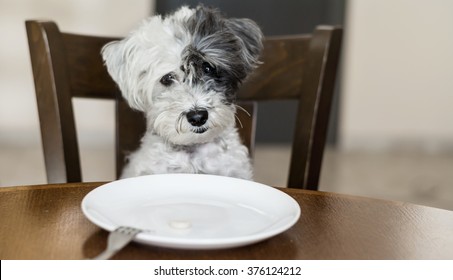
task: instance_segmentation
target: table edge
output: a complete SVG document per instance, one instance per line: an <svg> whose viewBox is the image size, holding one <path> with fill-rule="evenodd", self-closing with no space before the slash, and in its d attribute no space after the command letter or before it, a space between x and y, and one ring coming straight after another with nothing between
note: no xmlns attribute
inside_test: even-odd
<svg viewBox="0 0 453 280"><path fill-rule="evenodd" d="M332 192L308 190L304 189L273 186L273 187L286 193L290 195L305 194L309 195L329 197L350 199L355 200L366 200L378 202L382 203L383 202L398 205L404 207L416 207L432 209L449 212L453 214L452 210L417 204L410 202L378 198L347 194ZM17 191L38 190L56 189L77 188L95 188L108 183L112 181L97 181L93 182L62 183L45 184L29 185L9 186L5 187L0 187L0 193L4 193Z"/></svg>

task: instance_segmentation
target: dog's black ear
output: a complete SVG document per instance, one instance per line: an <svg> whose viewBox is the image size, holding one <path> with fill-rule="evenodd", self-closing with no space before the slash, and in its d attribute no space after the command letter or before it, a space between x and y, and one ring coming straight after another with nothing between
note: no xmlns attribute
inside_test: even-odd
<svg viewBox="0 0 453 280"><path fill-rule="evenodd" d="M259 59L261 52L263 48L263 41L262 43L264 37L258 25L252 20L244 18L242 19L232 18L227 20L226 24L231 31L238 37L243 45L243 50L241 54L242 58L247 64L248 73L259 65Z"/></svg>

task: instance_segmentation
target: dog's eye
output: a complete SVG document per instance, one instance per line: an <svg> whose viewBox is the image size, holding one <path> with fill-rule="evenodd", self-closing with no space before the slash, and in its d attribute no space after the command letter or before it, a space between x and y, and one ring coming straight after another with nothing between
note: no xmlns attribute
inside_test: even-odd
<svg viewBox="0 0 453 280"><path fill-rule="evenodd" d="M210 74L215 72L215 67L214 67L208 63L206 62L205 61L202 65L202 69L205 74Z"/></svg>
<svg viewBox="0 0 453 280"><path fill-rule="evenodd" d="M174 74L173 73L169 73L165 75L160 79L160 83L165 86L170 86L173 82L175 78Z"/></svg>

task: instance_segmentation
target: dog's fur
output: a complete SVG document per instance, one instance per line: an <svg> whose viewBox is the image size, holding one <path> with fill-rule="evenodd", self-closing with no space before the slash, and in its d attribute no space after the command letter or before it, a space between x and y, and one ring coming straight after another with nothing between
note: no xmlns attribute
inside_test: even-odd
<svg viewBox="0 0 453 280"><path fill-rule="evenodd" d="M145 20L141 26L122 40L109 43L101 51L109 73L118 85L124 97L132 108L144 112L147 120L147 130L141 142L140 148L129 156L129 161L122 173L123 178L149 174L170 173L199 173L221 175L248 179L252 179L252 169L247 148L242 145L235 125L236 104L234 104L236 92L241 83L257 66L262 46L262 34L258 26L249 19L228 19L221 15L219 11L201 6L194 9L183 7L167 17L155 16Z"/></svg>

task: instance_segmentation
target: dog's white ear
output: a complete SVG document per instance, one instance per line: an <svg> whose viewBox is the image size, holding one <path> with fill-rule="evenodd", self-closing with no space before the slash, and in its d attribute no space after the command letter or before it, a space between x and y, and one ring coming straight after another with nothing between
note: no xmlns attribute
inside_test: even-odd
<svg viewBox="0 0 453 280"><path fill-rule="evenodd" d="M133 73L135 69L129 64L134 63L134 56L136 45L129 42L130 38L126 38L120 41L113 41L107 44L102 48L101 53L109 74L119 87L124 97L132 108L143 111L144 105L139 93L139 84L137 78L137 74Z"/></svg>
<svg viewBox="0 0 453 280"><path fill-rule="evenodd" d="M247 70L250 71L257 67L260 64L259 59L261 52L263 48L263 41L262 43L264 37L258 25L252 20L244 18L232 18L227 20L227 25L232 31L240 40L244 47L241 54L243 60L246 62Z"/></svg>
<svg viewBox="0 0 453 280"><path fill-rule="evenodd" d="M122 41L112 41L104 46L101 51L102 56L105 64L107 68L108 72L114 81L118 83L120 79L121 71L124 65L124 58L121 52L122 45L121 47Z"/></svg>

